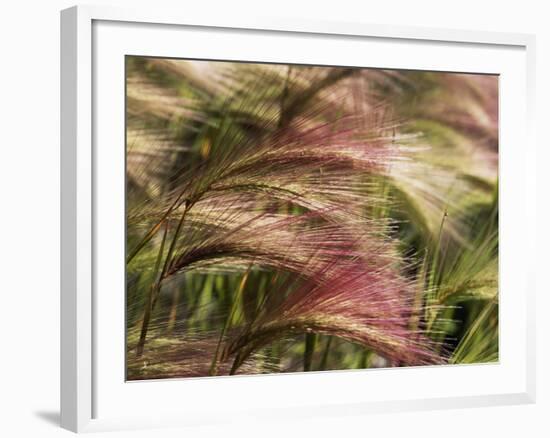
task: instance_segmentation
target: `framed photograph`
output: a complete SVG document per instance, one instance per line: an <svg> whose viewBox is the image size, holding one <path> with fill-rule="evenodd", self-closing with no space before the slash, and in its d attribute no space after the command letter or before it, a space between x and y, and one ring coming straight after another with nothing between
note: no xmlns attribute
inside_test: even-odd
<svg viewBox="0 0 550 438"><path fill-rule="evenodd" d="M533 112L534 36L340 23L245 18L237 22L179 12L141 11L79 6L61 12L62 218L61 425L69 430L84 431L221 423L249 418L303 417L534 402L534 309L530 251L535 242Z"/></svg>

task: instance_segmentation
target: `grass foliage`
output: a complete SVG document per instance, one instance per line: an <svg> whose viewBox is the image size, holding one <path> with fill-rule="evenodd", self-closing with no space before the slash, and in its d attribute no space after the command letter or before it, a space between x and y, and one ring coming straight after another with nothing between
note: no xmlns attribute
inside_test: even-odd
<svg viewBox="0 0 550 438"><path fill-rule="evenodd" d="M498 109L497 77L425 72L191 61L127 56L127 377L132 380L160 378L490 362L498 360Z"/></svg>

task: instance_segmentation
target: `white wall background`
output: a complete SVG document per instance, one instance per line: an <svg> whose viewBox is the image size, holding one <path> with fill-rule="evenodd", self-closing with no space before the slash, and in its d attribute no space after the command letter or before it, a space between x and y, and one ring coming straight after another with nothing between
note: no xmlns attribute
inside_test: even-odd
<svg viewBox="0 0 550 438"><path fill-rule="evenodd" d="M0 435L6 437L54 437L71 435L57 427L59 412L59 29L59 10L74 4L71 0L27 1L4 3L0 15L0 315ZM375 23L535 33L537 37L537 101L539 220L537 299L538 398L537 405L375 415L262 424L232 425L220 429L209 427L190 430L171 430L109 433L108 437L137 436L171 437L230 436L374 437L378 436L439 437L517 436L536 437L550 436L549 329L548 312L550 301L545 275L548 270L550 240L548 230L549 217L550 157L545 136L549 120L550 40L549 14L544 1L528 0L517 2L458 0L451 2L424 0L354 1L350 0L326 1L272 0L268 1L222 0L155 0L154 6L217 10L229 18L245 11L251 14L285 16L327 20L360 21ZM97 4L147 6L147 1L96 1Z"/></svg>

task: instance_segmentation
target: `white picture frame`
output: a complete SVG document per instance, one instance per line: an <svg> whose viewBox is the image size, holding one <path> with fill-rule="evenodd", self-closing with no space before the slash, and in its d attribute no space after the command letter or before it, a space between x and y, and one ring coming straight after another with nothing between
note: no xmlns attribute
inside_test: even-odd
<svg viewBox="0 0 550 438"><path fill-rule="evenodd" d="M535 241L534 194L535 147L533 133L535 40L532 35L389 26L358 23L312 22L305 20L247 17L229 22L215 15L196 16L187 11L133 10L106 7L80 6L61 11L61 404L61 426L75 432L201 424L254 417L334 415L511 404L532 403L535 399L534 289L527 279L531 268L527 256L509 270L514 254L530 254ZM123 54L169 55L173 49L162 38L171 32L183 32L181 38L196 32L198 41L233 36L235 43L230 53L226 47L224 59L235 59L296 62L301 57L299 50L283 59L275 47L289 47L290 40L311 44L309 63L336 56L336 46L371 44L385 67L406 67L406 58L393 66L375 45L382 43L405 55L405 46L421 54L410 68L439 69L447 71L478 71L505 75L500 89L505 98L501 120L501 202L504 208L501 217L501 287L513 287L513 293L505 293L502 306L501 348L514 347L515 358L504 357L494 366L433 367L399 370L321 373L316 375L254 376L178 381L128 383L120 380L120 340L124 337L120 305L124 290L120 288L120 275L107 269L106 236L120 247L110 252L115 258L125 243L120 241L123 201L120 190L107 190L119 186L124 143L117 152L97 151L97 144L118 144L122 118L119 70L109 63ZM169 401L185 384L185 391L216 393L223 402L223 391L239 389L243 394L229 411L197 399L194 405L167 410L160 402L147 407L148 416L117 409L142 393L144 399L154 399L163 393ZM388 371L395 382L434 380L433 388L392 388L385 397L375 390L377 381L381 387ZM437 390L437 381L452 372L458 387L448 392ZM346 388L360 387L367 379L374 395L346 392ZM291 404L284 401L283 392L296 387L304 389ZM271 390L269 405L248 399ZM195 49L204 51L204 58L217 57L206 42ZM332 63L343 65L353 59L353 53L343 54ZM513 237L516 224L525 223L522 240ZM518 314L513 332L506 315L515 309ZM115 217L112 233L106 229L107 212ZM477 388L460 388L461 379L477 382ZM262 45L251 40L245 56L243 41L251 36L262 41ZM307 395L308 389L322 385L325 390ZM521 136L521 149L507 146ZM320 40L325 49L316 56L315 46ZM112 71L116 77L113 88L107 83ZM110 170L104 157L112 152L112 157ZM112 344L105 331L117 333ZM147 44L139 38L148 29ZM134 51L142 43L144 53ZM114 100L106 105L106 93ZM115 292L105 296L107 286ZM118 371L109 371L111 362ZM106 361L112 352L113 362Z"/></svg>

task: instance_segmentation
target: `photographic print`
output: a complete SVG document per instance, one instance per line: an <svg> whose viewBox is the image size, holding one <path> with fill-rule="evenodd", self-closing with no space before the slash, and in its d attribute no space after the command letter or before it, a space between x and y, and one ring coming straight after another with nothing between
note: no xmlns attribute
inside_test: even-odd
<svg viewBox="0 0 550 438"><path fill-rule="evenodd" d="M135 380L464 364L494 363L499 359L498 275L498 76L484 74L195 60L126 56L126 378Z"/></svg>

